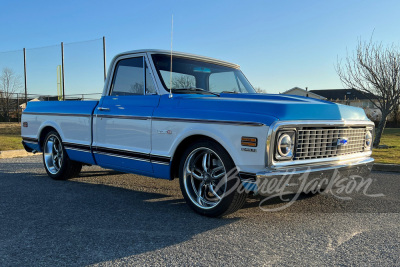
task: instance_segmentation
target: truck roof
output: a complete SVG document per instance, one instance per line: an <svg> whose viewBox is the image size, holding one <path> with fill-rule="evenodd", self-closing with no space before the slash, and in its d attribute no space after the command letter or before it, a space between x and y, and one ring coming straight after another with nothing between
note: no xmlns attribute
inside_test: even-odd
<svg viewBox="0 0 400 267"><path fill-rule="evenodd" d="M172 55L175 56L186 57L196 59L203 61L207 61L208 62L226 66L238 69L240 68L240 66L236 64L208 57L193 54L175 51L172 51ZM139 50L134 50L121 53L117 54L114 58L113 61L118 57L123 55L139 53L161 54L166 54L170 55L171 51L166 50L154 49L141 49Z"/></svg>

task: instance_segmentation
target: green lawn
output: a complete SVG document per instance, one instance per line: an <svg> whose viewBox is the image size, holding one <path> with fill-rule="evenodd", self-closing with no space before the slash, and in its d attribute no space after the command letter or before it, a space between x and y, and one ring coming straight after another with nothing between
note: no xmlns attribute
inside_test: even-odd
<svg viewBox="0 0 400 267"><path fill-rule="evenodd" d="M381 140L381 145L386 145L393 148L383 149L374 149L372 156L376 162L383 163L389 163L400 164L400 128L386 128ZM0 151L6 150L10 150L23 149L21 142L20 131L20 124L16 123L0 123Z"/></svg>
<svg viewBox="0 0 400 267"><path fill-rule="evenodd" d="M8 150L12 150L23 149L23 147L21 143L22 140L20 136L20 124L18 123L0 123L0 151Z"/></svg>
<svg viewBox="0 0 400 267"><path fill-rule="evenodd" d="M4 135L0 134L0 151L24 149L21 142L22 142L22 140L20 136L10 135Z"/></svg>
<svg viewBox="0 0 400 267"><path fill-rule="evenodd" d="M393 148L383 149L374 149L373 152L372 157L375 158L375 162L381 163L385 163L400 164L400 128L389 128L385 129L381 139L380 145L386 145Z"/></svg>

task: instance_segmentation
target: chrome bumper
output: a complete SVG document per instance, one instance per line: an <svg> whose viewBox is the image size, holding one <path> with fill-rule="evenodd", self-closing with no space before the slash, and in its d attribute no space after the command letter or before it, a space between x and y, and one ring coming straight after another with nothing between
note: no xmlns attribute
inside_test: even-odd
<svg viewBox="0 0 400 267"><path fill-rule="evenodd" d="M254 191L261 195L269 196L277 191L278 188L286 193L308 192L317 187L318 189L335 188L340 179L355 179L356 176L365 178L368 177L372 169L374 159L369 157L350 160L334 162L329 164L309 165L296 166L273 169L256 174L256 187Z"/></svg>

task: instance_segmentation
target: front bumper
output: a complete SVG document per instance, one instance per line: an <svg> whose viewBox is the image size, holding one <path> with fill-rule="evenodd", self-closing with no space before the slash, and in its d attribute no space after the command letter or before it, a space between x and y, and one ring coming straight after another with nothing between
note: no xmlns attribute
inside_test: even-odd
<svg viewBox="0 0 400 267"><path fill-rule="evenodd" d="M354 179L358 177L367 178L372 170L374 159L369 157L364 158L361 158L330 163L296 166L272 169L267 171L261 172L256 174L256 179L254 191L260 195L269 196L272 194L276 194L277 191L289 194L289 193L308 192L318 189L336 188L341 183L345 180Z"/></svg>

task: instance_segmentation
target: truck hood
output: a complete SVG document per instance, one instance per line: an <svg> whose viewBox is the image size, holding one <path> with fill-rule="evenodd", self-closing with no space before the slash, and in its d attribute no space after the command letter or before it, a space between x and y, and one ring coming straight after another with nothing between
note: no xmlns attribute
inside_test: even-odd
<svg viewBox="0 0 400 267"><path fill-rule="evenodd" d="M363 109L334 103L307 97L289 95L263 94L221 94L220 97L205 95L198 96L200 95L173 95L179 99L178 109L210 111L249 114L266 115L270 117L274 117L279 120L368 120Z"/></svg>

